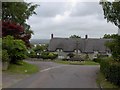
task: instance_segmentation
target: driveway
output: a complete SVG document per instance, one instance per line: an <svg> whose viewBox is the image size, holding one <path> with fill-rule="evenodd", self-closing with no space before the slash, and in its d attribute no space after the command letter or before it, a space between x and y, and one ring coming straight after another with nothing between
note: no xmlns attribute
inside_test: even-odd
<svg viewBox="0 0 120 90"><path fill-rule="evenodd" d="M97 88L96 81L96 74L99 70L99 66L95 65L94 66L82 65L66 65L58 64L51 62L41 62L35 61L37 62L30 62L30 63L38 65L41 69L42 66L42 70L36 74L33 75L11 86L11 88Z"/></svg>

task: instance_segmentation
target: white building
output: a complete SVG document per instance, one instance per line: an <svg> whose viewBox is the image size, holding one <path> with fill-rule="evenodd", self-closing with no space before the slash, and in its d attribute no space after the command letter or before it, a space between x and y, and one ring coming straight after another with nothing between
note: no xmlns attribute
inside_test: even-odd
<svg viewBox="0 0 120 90"><path fill-rule="evenodd" d="M120 35L120 28L118 28L118 35Z"/></svg>

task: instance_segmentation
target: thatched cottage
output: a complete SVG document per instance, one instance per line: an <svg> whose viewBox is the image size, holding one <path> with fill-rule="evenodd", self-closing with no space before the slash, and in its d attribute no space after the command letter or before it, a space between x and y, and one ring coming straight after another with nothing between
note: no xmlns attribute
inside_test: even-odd
<svg viewBox="0 0 120 90"><path fill-rule="evenodd" d="M110 39L102 39L92 38L88 38L87 34L85 37L86 38L57 38L53 37L53 33L51 36L51 39L49 43L48 50L49 52L53 52L58 54L58 58L61 59L69 57L67 56L69 53L78 54L79 56L84 58L87 54L90 59L96 58L98 54L102 55L106 55L111 56L111 52L110 49L105 46L105 43L111 41Z"/></svg>

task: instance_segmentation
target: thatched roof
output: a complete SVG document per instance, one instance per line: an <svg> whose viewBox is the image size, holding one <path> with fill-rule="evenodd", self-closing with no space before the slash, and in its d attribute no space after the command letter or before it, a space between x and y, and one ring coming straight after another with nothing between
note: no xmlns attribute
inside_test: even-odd
<svg viewBox="0 0 120 90"><path fill-rule="evenodd" d="M103 53L107 51L105 50L109 50L105 45L105 43L108 41L112 41L109 39L81 39L67 38L52 38L50 41L48 49L48 51L56 51L57 49L61 49L65 52L72 52L78 48L81 52L86 53L91 53L95 51L97 51Z"/></svg>

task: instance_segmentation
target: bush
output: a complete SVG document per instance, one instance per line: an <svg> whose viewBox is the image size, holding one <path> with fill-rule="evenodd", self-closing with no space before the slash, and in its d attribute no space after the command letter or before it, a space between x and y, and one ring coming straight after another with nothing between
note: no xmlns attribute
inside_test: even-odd
<svg viewBox="0 0 120 90"><path fill-rule="evenodd" d="M9 62L14 63L15 63L20 60L22 60L26 58L27 49L24 42L21 40L17 40L15 39L11 36L6 36L8 37L4 37L2 43L3 47L2 45L2 48L7 50L9 56L11 61Z"/></svg>
<svg viewBox="0 0 120 90"><path fill-rule="evenodd" d="M107 80L115 84L120 86L120 62L115 62L114 60L110 59L103 59L100 64L100 69L101 71L105 76Z"/></svg>
<svg viewBox="0 0 120 90"><path fill-rule="evenodd" d="M98 58L94 58L93 61L99 63L100 63L102 59L112 59L107 56L109 55L101 55L101 54L96 57Z"/></svg>
<svg viewBox="0 0 120 90"><path fill-rule="evenodd" d="M56 59L58 55L53 53L49 53L48 56L48 58L54 60L52 59Z"/></svg>
<svg viewBox="0 0 120 90"><path fill-rule="evenodd" d="M36 58L36 53L33 51L31 51L28 55L28 57L32 58Z"/></svg>
<svg viewBox="0 0 120 90"><path fill-rule="evenodd" d="M40 56L41 58L45 59L49 59L48 56L49 53L47 52L42 52Z"/></svg>
<svg viewBox="0 0 120 90"><path fill-rule="evenodd" d="M48 46L46 45L38 45L32 49L37 53L37 52L41 52L46 51Z"/></svg>
<svg viewBox="0 0 120 90"><path fill-rule="evenodd" d="M7 52L7 50L2 50L2 62L9 62L10 61L9 56Z"/></svg>
<svg viewBox="0 0 120 90"><path fill-rule="evenodd" d="M42 52L40 57L44 59L52 59L52 60L57 58L58 55L53 53L46 52Z"/></svg>
<svg viewBox="0 0 120 90"><path fill-rule="evenodd" d="M73 53L70 53L66 56L69 56L71 58L75 56Z"/></svg>
<svg viewBox="0 0 120 90"><path fill-rule="evenodd" d="M99 63L101 62L101 58L94 58L93 61Z"/></svg>

